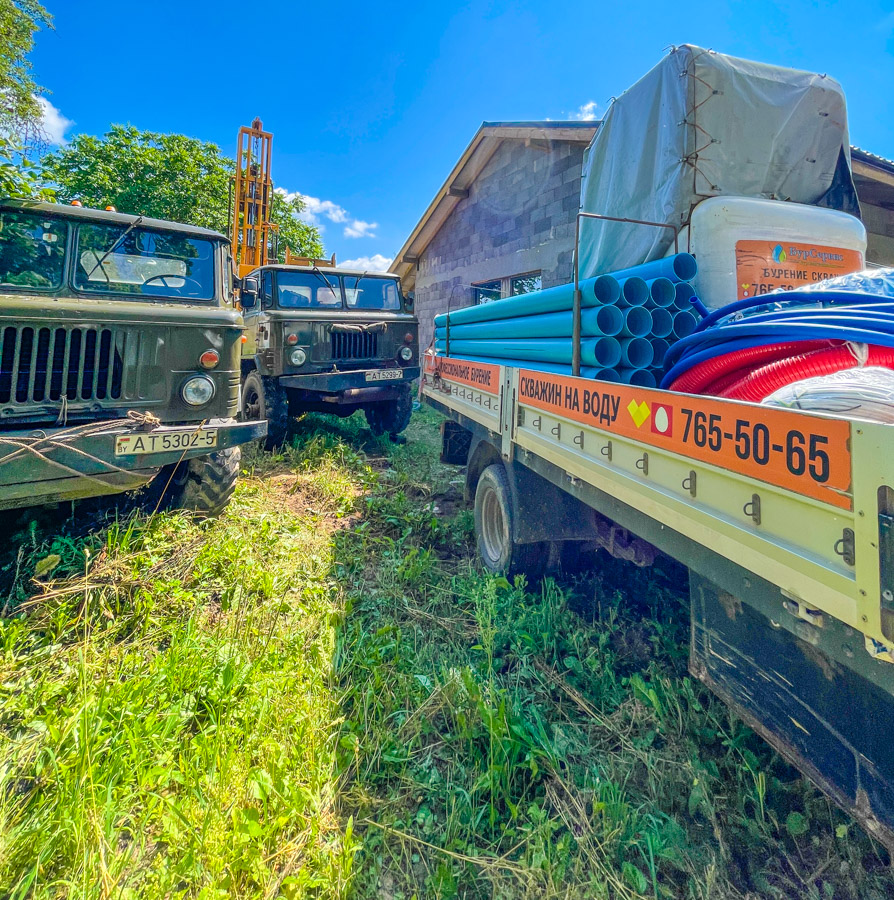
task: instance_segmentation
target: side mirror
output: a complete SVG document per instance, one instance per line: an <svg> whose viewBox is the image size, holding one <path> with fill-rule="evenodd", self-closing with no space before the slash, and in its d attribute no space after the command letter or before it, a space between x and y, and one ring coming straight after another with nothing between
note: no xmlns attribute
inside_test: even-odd
<svg viewBox="0 0 894 900"><path fill-rule="evenodd" d="M405 298L405 304L408 309L412 309L414 305L415 301L415 291L411 291L406 293Z"/></svg>
<svg viewBox="0 0 894 900"><path fill-rule="evenodd" d="M250 309L256 307L259 290L259 283L257 277L251 276L246 276L242 281L240 293L240 303L243 309Z"/></svg>

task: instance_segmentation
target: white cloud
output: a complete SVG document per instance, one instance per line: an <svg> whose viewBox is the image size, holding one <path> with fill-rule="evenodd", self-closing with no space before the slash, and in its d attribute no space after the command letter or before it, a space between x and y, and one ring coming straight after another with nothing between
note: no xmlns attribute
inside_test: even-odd
<svg viewBox="0 0 894 900"><path fill-rule="evenodd" d="M339 266L361 271L378 272L386 272L393 261L393 258L389 258L379 254L375 254L371 256L365 256L339 262Z"/></svg>
<svg viewBox="0 0 894 900"><path fill-rule="evenodd" d="M288 200L299 197L303 200L305 207L300 216L303 221L318 228L321 232L325 230L325 220L337 224L344 224L343 235L347 238L376 237L375 231L379 224L352 218L343 207L330 200L325 200L308 195L302 195L296 192L288 192L281 188L275 189Z"/></svg>
<svg viewBox="0 0 894 900"><path fill-rule="evenodd" d="M324 217L330 221L336 223L341 223L347 221L349 217L345 209L331 201L321 199L306 195L300 195L305 204L304 214L310 219L312 224L319 224L319 218Z"/></svg>
<svg viewBox="0 0 894 900"><path fill-rule="evenodd" d="M44 97L35 97L41 111L41 128L44 136L50 145L63 145L67 142L65 131L75 123L65 117L51 102Z"/></svg>
<svg viewBox="0 0 894 900"><path fill-rule="evenodd" d="M375 230L379 225L376 223L371 223L356 219L344 228L344 236L348 238L375 237Z"/></svg>
<svg viewBox="0 0 894 900"><path fill-rule="evenodd" d="M577 111L573 115L573 119L581 121L592 121L600 118L599 105L594 101L589 101L579 107Z"/></svg>

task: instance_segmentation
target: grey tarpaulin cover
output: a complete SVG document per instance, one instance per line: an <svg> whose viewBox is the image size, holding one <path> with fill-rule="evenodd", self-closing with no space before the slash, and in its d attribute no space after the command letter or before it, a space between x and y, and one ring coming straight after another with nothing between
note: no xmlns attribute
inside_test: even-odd
<svg viewBox="0 0 894 900"><path fill-rule="evenodd" d="M860 216L851 172L845 97L839 84L830 77L735 58L683 44L672 52L613 103L585 155L581 193L582 211L684 226L694 206L708 196L731 195L786 200L834 208ZM581 278L632 266L665 255L673 244L673 231L646 226L582 219L580 267Z"/></svg>

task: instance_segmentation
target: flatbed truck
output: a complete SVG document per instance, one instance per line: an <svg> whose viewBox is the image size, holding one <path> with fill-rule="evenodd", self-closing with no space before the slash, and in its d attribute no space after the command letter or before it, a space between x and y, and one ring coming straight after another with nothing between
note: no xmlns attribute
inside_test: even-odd
<svg viewBox="0 0 894 900"><path fill-rule="evenodd" d="M894 603L894 426L470 361L457 357L425 356L421 392L423 401L444 415L442 460L466 466L466 496L474 500L476 538L483 565L495 572L539 574L545 564L593 543L638 565L648 565L659 551L688 567L691 616L690 671L891 851L894 841Z"/></svg>

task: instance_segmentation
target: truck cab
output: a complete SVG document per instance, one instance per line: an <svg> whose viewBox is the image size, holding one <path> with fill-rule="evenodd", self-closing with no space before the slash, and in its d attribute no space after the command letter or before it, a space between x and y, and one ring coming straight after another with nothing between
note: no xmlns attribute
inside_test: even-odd
<svg viewBox="0 0 894 900"><path fill-rule="evenodd" d="M121 492L148 485L153 507L188 507L208 515L222 510L234 488L241 444L265 434L263 420L237 421L242 317L234 302L228 239L217 232L139 216L42 202L0 200L0 510Z"/></svg>
<svg viewBox="0 0 894 900"><path fill-rule="evenodd" d="M412 408L411 382L420 375L418 321L412 312L413 296L403 296L397 276L339 268L332 262L300 258L299 264L260 266L241 279L241 302L247 330L242 359L242 415L245 420L266 419L268 423L267 446L277 446L286 436L289 418L309 410L347 416L362 409L373 432L396 437L408 424Z"/></svg>

